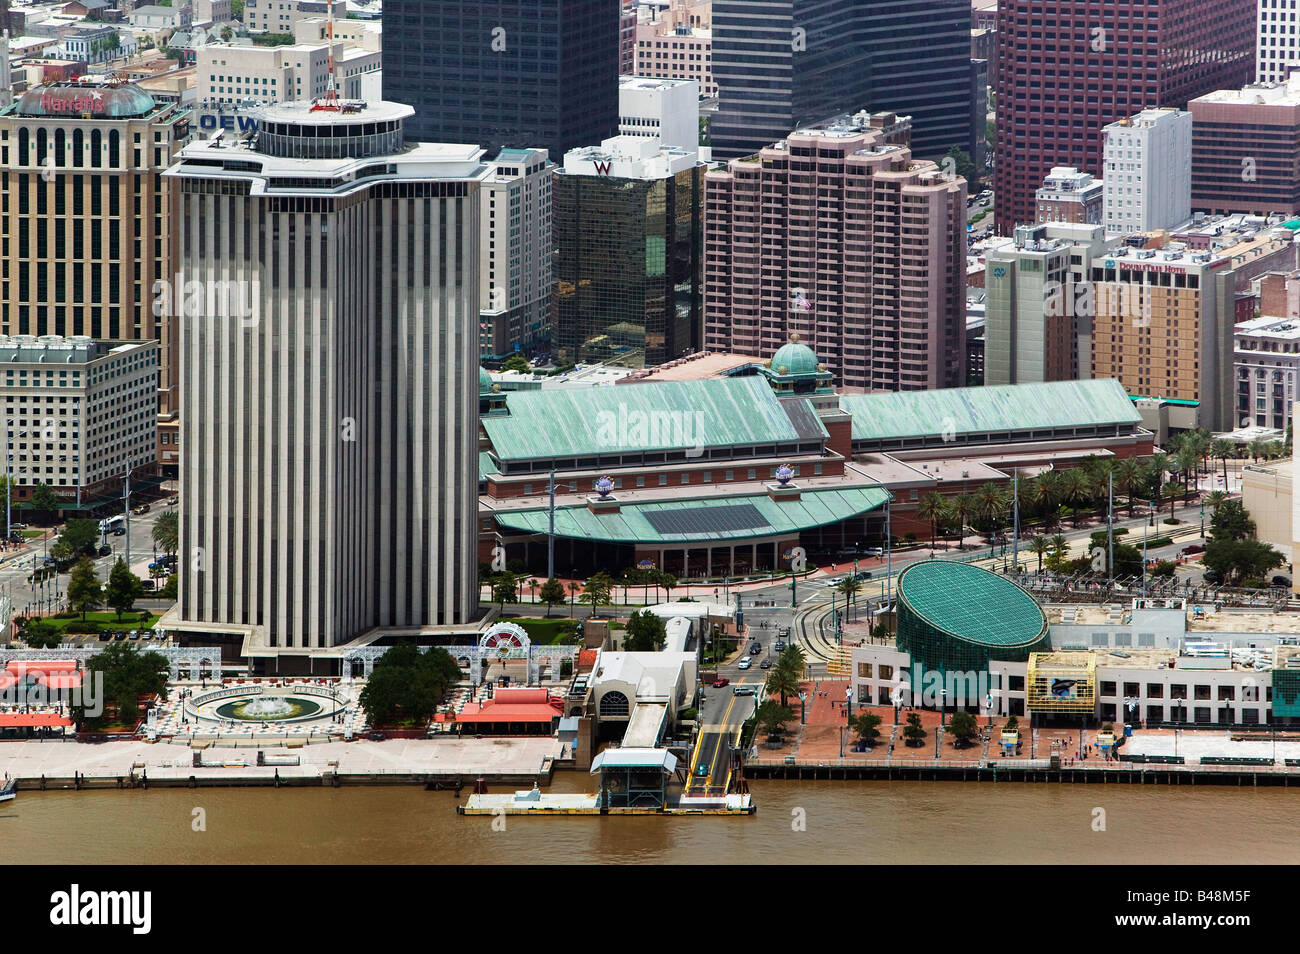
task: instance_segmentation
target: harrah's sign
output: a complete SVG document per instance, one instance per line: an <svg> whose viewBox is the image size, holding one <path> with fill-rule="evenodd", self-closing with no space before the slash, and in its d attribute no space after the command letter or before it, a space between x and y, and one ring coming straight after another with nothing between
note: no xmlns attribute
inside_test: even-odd
<svg viewBox="0 0 1300 954"><path fill-rule="evenodd" d="M72 95L53 91L42 92L40 103L43 110L50 113L64 112L69 113L102 113L104 109L103 94L97 91Z"/></svg>

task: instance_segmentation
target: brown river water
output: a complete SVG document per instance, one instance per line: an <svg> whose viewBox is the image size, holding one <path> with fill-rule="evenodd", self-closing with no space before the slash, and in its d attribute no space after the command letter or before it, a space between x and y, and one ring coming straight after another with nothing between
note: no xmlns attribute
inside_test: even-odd
<svg viewBox="0 0 1300 954"><path fill-rule="evenodd" d="M494 830L492 818L457 816L455 795L413 787L239 788L26 792L0 807L0 833L8 862L49 864L194 863L201 864L542 863L995 863L1172 864L1291 863L1300 862L1300 841L1293 822L1300 792L1269 788L1027 784L1020 783L761 781L750 785L759 812L752 817L505 817L505 830ZM560 774L550 791L587 791L592 783L586 775Z"/></svg>

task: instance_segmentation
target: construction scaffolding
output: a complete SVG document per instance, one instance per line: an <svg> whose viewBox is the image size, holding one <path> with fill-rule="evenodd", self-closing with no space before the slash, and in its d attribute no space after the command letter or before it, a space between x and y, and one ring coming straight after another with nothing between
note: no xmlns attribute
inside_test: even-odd
<svg viewBox="0 0 1300 954"><path fill-rule="evenodd" d="M1026 687L1026 706L1031 713L1042 714L1092 715L1096 708L1096 655L1089 651L1057 651L1029 654Z"/></svg>

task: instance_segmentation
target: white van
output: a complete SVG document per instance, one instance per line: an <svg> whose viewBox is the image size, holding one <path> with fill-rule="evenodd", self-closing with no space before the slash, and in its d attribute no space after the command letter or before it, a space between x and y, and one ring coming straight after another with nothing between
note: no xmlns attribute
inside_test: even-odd
<svg viewBox="0 0 1300 954"><path fill-rule="evenodd" d="M119 514L109 518L104 519L99 522L99 529L102 534L125 535L126 531L124 515Z"/></svg>

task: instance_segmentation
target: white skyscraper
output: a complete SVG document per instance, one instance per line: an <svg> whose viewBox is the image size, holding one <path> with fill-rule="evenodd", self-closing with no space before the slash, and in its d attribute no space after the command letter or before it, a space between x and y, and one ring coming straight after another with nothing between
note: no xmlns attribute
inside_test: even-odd
<svg viewBox="0 0 1300 954"><path fill-rule="evenodd" d="M1300 21L1296 20L1300 13L1292 0L1257 0L1257 37L1256 82L1285 82L1291 69L1300 67Z"/></svg>
<svg viewBox="0 0 1300 954"><path fill-rule="evenodd" d="M266 108L257 135L237 143L215 139L189 145L167 175L179 179L180 276L208 293L179 314L182 386L181 578L178 631L241 638L248 657L280 657L280 669L300 666L311 651L338 646L375 627L427 627L463 624L477 613L476 550L479 190L487 171L477 145L405 144L402 125L414 110L395 103L343 103L327 109L302 102Z"/></svg>
<svg viewBox="0 0 1300 954"><path fill-rule="evenodd" d="M620 78L619 99L619 135L658 138L665 146L693 152L698 151L699 135L699 84L693 80L652 78L625 76Z"/></svg>
<svg viewBox="0 0 1300 954"><path fill-rule="evenodd" d="M1103 223L1108 233L1128 233L1173 228L1186 222L1191 216L1191 177L1192 115L1186 111L1167 108L1151 108L1103 127Z"/></svg>
<svg viewBox="0 0 1300 954"><path fill-rule="evenodd" d="M526 356L550 338L554 300L552 204L553 179L556 167L544 149L504 149L489 165L491 173L483 182L481 207L480 330L482 359L486 361L501 361L516 353Z"/></svg>

